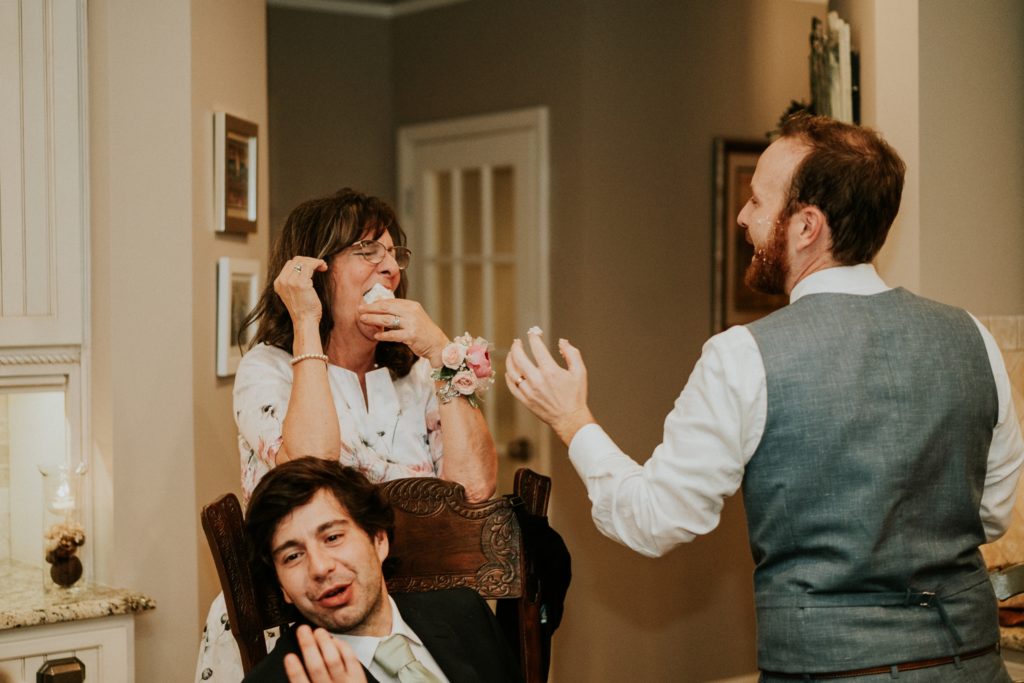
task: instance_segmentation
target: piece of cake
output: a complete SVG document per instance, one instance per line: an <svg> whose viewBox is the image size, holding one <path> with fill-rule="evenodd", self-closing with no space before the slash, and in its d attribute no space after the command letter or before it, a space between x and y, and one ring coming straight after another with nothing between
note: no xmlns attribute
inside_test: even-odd
<svg viewBox="0 0 1024 683"><path fill-rule="evenodd" d="M378 300L385 299L391 299L395 298L394 293L389 289L377 282L371 289L364 293L363 297L365 304L371 304Z"/></svg>

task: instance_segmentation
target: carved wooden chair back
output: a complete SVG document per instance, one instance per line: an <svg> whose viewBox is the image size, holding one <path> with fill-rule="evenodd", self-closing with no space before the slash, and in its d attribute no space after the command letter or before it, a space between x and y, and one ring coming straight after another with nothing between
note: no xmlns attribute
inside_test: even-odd
<svg viewBox="0 0 1024 683"><path fill-rule="evenodd" d="M483 598L496 600L498 619L514 650L519 652L526 683L544 683L547 678L550 643L542 627L532 560L526 556L518 514L545 515L550 491L550 479L524 468L517 471L514 495L481 503L467 503L462 486L435 478L400 479L383 484L381 489L395 508L396 528L384 569L390 593L427 591L460 586L474 588ZM284 600L275 581L264 580L252 565L239 501L229 493L203 508L201 518L225 596L229 622L241 652L243 668L246 673L267 654L263 631L295 621L295 614Z"/></svg>
<svg viewBox="0 0 1024 683"><path fill-rule="evenodd" d="M284 601L280 588L273 582L261 579L251 562L250 544L244 532L243 514L238 499L233 493L228 493L202 508L201 521L217 570L221 587L224 594L229 625L240 651L243 670L246 674L268 653L264 631L290 623L296 619L294 609Z"/></svg>
<svg viewBox="0 0 1024 683"><path fill-rule="evenodd" d="M496 605L496 615L511 643L519 645L522 666L526 683L546 683L550 666L550 658L552 629L550 624L543 626L548 618L541 613L540 574L537 570L537 562L544 559L526 550L531 544L524 545L525 571L525 592L521 597L511 600L499 600ZM546 527L548 506L552 480L527 468L521 468L515 473L513 495L507 498L516 511L522 533L531 527L521 524L530 518Z"/></svg>

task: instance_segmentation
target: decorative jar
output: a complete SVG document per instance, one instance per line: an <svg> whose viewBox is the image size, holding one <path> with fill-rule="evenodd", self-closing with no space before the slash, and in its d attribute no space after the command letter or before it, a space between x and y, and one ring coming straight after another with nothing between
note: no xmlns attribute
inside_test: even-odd
<svg viewBox="0 0 1024 683"><path fill-rule="evenodd" d="M86 542L84 527L81 522L81 482L84 469L81 465L75 469L63 464L51 467L41 467L44 503L42 532L43 536L43 585L47 591L65 590L76 586L83 577L84 571L81 548Z"/></svg>

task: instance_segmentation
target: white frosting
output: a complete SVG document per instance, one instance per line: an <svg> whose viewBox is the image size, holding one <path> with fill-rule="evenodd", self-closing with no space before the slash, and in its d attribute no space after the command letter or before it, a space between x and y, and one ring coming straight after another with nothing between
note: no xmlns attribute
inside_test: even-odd
<svg viewBox="0 0 1024 683"><path fill-rule="evenodd" d="M363 295L364 302L367 304L371 304L380 299L391 299L395 298L394 293L389 289L377 282L372 288Z"/></svg>

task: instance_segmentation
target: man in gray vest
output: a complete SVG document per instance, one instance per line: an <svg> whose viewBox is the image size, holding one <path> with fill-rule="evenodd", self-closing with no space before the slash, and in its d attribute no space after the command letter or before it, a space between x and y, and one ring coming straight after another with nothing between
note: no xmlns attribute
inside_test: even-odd
<svg viewBox="0 0 1024 683"><path fill-rule="evenodd" d="M895 151L872 130L800 114L789 119L759 161L751 183L752 197L737 218L756 250L745 280L758 291L789 294L790 305L752 324L734 327L710 339L665 424L662 442L642 467L622 452L596 423L586 403L586 371L578 350L563 339L558 344L566 369L553 360L536 330L528 336L534 361L518 340L512 346L505 378L513 394L560 435L593 503L592 516L601 532L645 555L657 556L716 527L724 500L742 487L754 560L759 663L764 681L845 679L991 683L1010 680L998 654L997 605L978 546L1003 534L1009 521L1024 451L1004 363L990 334L968 313L886 286L871 265L899 209L905 166Z"/></svg>

